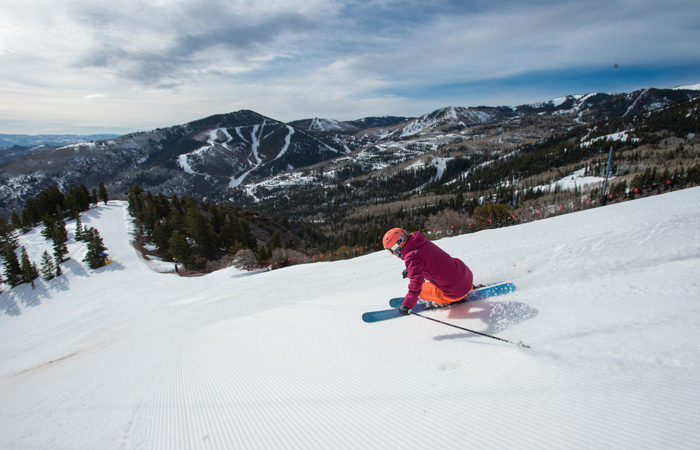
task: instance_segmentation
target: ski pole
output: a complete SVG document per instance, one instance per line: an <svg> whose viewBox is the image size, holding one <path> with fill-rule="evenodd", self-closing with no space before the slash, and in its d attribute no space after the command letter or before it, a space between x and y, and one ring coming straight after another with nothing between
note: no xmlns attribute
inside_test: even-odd
<svg viewBox="0 0 700 450"><path fill-rule="evenodd" d="M476 334L494 339L512 344L519 346L517 347L531 348L531 347L521 342L514 342L495 336L472 330L465 328L449 323L432 318L415 312L411 312L411 315L413 315L436 322L453 327L458 329Z"/></svg>

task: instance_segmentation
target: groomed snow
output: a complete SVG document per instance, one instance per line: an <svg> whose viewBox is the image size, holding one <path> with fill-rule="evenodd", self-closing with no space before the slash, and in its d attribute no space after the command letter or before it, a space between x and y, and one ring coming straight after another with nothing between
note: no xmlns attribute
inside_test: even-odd
<svg viewBox="0 0 700 450"><path fill-rule="evenodd" d="M346 261L303 265L239 278L231 269L192 279L160 274L150 268L129 244L129 218L122 203L110 202L84 214L83 222L100 230L114 263L93 272L80 261L85 248L72 242L62 278L0 294L0 413L2 417L0 449L145 449L354 448L623 449L700 449L700 187L516 226L440 240L439 245L471 266L480 284L512 279L518 290L506 296L430 313L435 318L533 346L528 350L412 316L368 325L360 319L364 311L387 308L389 298L405 293L401 262L385 252ZM42 242L30 234L22 242L36 246Z"/></svg>

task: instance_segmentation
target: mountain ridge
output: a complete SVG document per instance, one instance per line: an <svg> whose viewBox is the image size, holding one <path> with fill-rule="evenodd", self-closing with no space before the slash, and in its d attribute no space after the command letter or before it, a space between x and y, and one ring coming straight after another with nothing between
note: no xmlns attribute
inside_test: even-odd
<svg viewBox="0 0 700 450"><path fill-rule="evenodd" d="M114 193L126 192L131 184L139 184L149 191L244 203L261 198L258 185L283 177L298 177L329 161L335 161L336 171L347 169L354 173L364 174L421 158L435 152L449 152L459 148L493 150L501 154L514 146L536 141L579 125L593 128L599 122L660 109L676 101L697 96L694 90L649 88L631 93L571 95L546 102L514 107L444 107L419 117L370 117L346 122L329 119L313 118L285 123L248 110L213 115L184 124L87 143L77 143L34 154L0 166L0 211L4 214L22 207L23 200L53 183L66 190L71 184L95 185L104 181Z"/></svg>

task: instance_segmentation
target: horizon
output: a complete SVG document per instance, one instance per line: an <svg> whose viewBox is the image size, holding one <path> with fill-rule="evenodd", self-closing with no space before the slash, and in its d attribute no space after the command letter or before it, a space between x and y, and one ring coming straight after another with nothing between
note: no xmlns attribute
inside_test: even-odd
<svg viewBox="0 0 700 450"><path fill-rule="evenodd" d="M82 136L105 135L123 136L130 133L150 132L155 129L138 129L122 130L105 128L92 131L80 132L64 132L41 133L36 134L28 133L22 133L0 132L0 136L11 136L15 135L22 136ZM568 94L564 96L528 103L531 104L546 103L573 96L582 96L596 94L603 94L616 95L630 93L628 92L592 92L586 93ZM346 120L347 122L365 119L371 117L409 117L410 120L429 114L440 109L447 108L451 106L460 107L463 105L448 105L439 107L434 110L423 113L417 116L398 115L394 116L387 115L381 116L364 116ZM210 116L194 118L187 122L158 127L162 128L181 125L215 115L234 113L238 111L242 111L249 110L258 114L258 112L247 108L243 108L235 111L219 112L208 115ZM700 83L695 84L663 88L661 87L649 87L645 89L674 89L700 90ZM467 108L479 108L483 107L488 108L511 107L513 108L527 105L529 104L519 104L517 105L477 105L467 106ZM297 121L318 119L327 120L338 120L332 117L311 116L302 118L294 119L284 123L289 123ZM272 119L279 120L274 117L265 116Z"/></svg>

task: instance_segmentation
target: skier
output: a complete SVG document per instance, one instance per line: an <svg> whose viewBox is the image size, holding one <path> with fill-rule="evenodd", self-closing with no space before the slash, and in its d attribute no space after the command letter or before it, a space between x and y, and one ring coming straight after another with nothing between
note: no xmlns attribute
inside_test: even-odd
<svg viewBox="0 0 700 450"><path fill-rule="evenodd" d="M383 242L384 248L405 262L406 269L404 273L410 280L407 293L398 311L403 315L409 315L418 302L419 297L424 300L439 305L446 305L462 300L473 288L473 275L471 271L461 260L452 257L429 240L420 231L411 234L400 228L393 228L384 235Z"/></svg>

